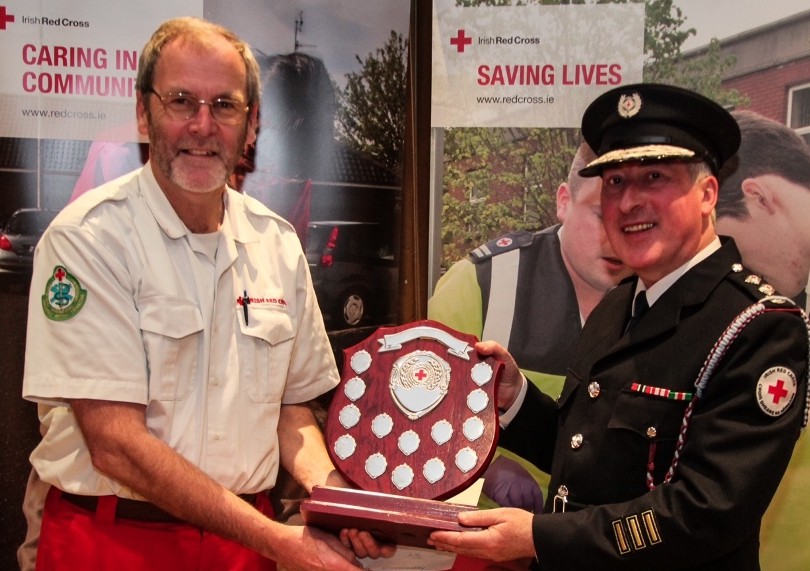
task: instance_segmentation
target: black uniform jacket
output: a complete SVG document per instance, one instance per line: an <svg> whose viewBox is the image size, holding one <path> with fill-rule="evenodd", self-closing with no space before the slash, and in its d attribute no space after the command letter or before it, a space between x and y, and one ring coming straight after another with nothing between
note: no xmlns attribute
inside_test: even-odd
<svg viewBox="0 0 810 571"><path fill-rule="evenodd" d="M631 330L625 332L637 278L631 278L610 291L588 319L557 403L532 387L516 418L502 434L499 444L518 453L552 473L545 513L534 517L533 536L541 570L686 569L747 571L758 568L759 524L788 463L805 414L808 337L806 322L791 304L762 303L768 309L754 317L727 343L702 396L695 403L671 482L662 483L670 467L687 408L690 396L709 352L736 316L765 296L751 273L741 267L739 253L732 240L724 238L722 248L684 274ZM784 386L795 388L792 403L784 410L766 413L757 401L774 374L785 380ZM566 513L552 513L555 493L568 489ZM674 391L667 396L647 394L639 385ZM766 394L766 398L782 403L792 397ZM649 467L654 487L651 491L646 481Z"/></svg>

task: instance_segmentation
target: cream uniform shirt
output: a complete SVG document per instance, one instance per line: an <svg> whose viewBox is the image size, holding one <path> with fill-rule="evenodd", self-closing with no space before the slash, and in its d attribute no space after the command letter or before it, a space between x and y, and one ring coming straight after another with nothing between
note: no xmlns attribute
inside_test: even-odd
<svg viewBox="0 0 810 571"><path fill-rule="evenodd" d="M146 404L148 430L233 493L253 493L273 487L278 469L277 425L281 403L303 403L333 388L340 380L313 290L306 259L292 226L255 200L228 189L221 231L208 235L192 235L172 209L147 166L80 197L64 209L44 235L37 248L30 297L23 397L39 403L45 436L30 458L41 478L72 494L135 496L133 492L94 469L77 423L65 401L74 397Z"/></svg>

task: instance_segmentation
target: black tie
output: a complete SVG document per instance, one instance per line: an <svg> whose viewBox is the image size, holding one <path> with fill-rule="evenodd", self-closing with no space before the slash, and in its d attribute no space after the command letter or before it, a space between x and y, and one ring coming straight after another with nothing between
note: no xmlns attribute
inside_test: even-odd
<svg viewBox="0 0 810 571"><path fill-rule="evenodd" d="M636 297L634 301L634 305L633 314L628 322L627 328L628 330L636 324L649 309L649 305L647 299L645 291L641 291Z"/></svg>

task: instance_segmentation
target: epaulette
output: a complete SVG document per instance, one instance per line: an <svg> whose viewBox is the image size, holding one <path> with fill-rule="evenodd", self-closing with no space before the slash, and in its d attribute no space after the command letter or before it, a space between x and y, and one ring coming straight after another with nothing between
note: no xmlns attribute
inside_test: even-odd
<svg viewBox="0 0 810 571"><path fill-rule="evenodd" d="M523 231L516 231L492 240L478 247L469 253L470 260L475 264L480 263L491 258L496 255L525 247L531 245L534 239L535 232Z"/></svg>
<svg viewBox="0 0 810 571"><path fill-rule="evenodd" d="M732 266L729 278L742 289L750 294L754 300L758 300L775 295L777 299L787 299L781 298L775 288L771 285L761 276L751 271L740 263L735 263Z"/></svg>

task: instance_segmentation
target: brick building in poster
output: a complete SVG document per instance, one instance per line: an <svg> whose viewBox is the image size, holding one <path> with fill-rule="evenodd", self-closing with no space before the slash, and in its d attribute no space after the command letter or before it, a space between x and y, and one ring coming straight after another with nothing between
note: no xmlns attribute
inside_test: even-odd
<svg viewBox="0 0 810 571"><path fill-rule="evenodd" d="M731 37L720 40L721 57L734 56L735 62L725 74L722 82L724 87L736 90L750 99L749 109L789 126L810 142L810 10L747 31ZM701 48L685 54L687 58L702 55L707 49Z"/></svg>

